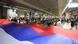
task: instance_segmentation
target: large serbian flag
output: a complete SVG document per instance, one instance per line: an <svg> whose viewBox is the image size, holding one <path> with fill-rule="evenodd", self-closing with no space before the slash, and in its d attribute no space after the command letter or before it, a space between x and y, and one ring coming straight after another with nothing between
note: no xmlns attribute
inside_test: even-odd
<svg viewBox="0 0 78 44"><path fill-rule="evenodd" d="M0 19L0 24L7 24L11 23L11 21L7 19Z"/></svg>
<svg viewBox="0 0 78 44"><path fill-rule="evenodd" d="M5 43L9 44L13 44L11 43L15 44L28 44L26 43L31 44L78 44L78 34L77 36L78 32L74 30L73 31L69 30L65 30L61 27L57 26L45 27L38 24L32 24L26 25L28 24L20 25L15 23L11 23L6 25L5 24L2 28L1 30L0 28L0 37L1 39L0 44L7 44ZM74 34L74 32L75 32L75 33ZM76 34L76 35L75 36L75 34ZM10 37L9 38L9 36L10 36ZM18 42L19 43L17 43L17 42Z"/></svg>

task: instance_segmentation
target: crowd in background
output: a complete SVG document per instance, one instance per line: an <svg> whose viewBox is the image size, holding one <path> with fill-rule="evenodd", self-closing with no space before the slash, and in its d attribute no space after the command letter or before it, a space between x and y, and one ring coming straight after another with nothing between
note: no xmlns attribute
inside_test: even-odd
<svg viewBox="0 0 78 44"><path fill-rule="evenodd" d="M64 27L68 29L71 29L69 28L73 29L77 29L78 27L78 15L73 15L69 18L71 19L66 19L65 17L61 18L61 25L62 23Z"/></svg>
<svg viewBox="0 0 78 44"><path fill-rule="evenodd" d="M21 24L28 24L33 23L37 23L47 26L56 25L54 26L58 25L62 26L67 29L75 28L76 30L78 27L78 15L74 15L69 19L64 18L66 17L58 18L33 18L21 17L15 17L12 19L10 20Z"/></svg>
<svg viewBox="0 0 78 44"><path fill-rule="evenodd" d="M10 20L21 24L26 24L35 23L39 23L45 25L52 25L56 24L56 22L60 19L56 18L37 18L31 17L33 18L21 17L15 17L12 19Z"/></svg>

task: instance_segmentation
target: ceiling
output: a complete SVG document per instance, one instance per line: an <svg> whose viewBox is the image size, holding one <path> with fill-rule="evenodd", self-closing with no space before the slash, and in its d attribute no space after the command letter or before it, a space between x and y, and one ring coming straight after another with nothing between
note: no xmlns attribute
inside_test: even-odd
<svg viewBox="0 0 78 44"><path fill-rule="evenodd" d="M78 3L78 0L74 0L72 1Z"/></svg>
<svg viewBox="0 0 78 44"><path fill-rule="evenodd" d="M57 15L58 13L58 0L22 0L18 1L20 0L14 0L17 2L30 7L33 8L40 10L44 10L45 12L52 13L52 15Z"/></svg>
<svg viewBox="0 0 78 44"><path fill-rule="evenodd" d="M6 2L10 4L13 4L25 7L29 7L35 9L48 13L51 13L53 15L58 15L59 12L58 7L58 1L60 0L19 0L21 1L17 0L2 0L2 1ZM0 0L0 1L1 1L1 0Z"/></svg>
<svg viewBox="0 0 78 44"><path fill-rule="evenodd" d="M58 12L58 0L23 0L23 1L31 4L37 7L45 10L54 14Z"/></svg>
<svg viewBox="0 0 78 44"><path fill-rule="evenodd" d="M71 13L71 15L78 15L78 7L74 7L72 8L68 8L67 7L66 12ZM73 0L72 3L78 3L78 0Z"/></svg>

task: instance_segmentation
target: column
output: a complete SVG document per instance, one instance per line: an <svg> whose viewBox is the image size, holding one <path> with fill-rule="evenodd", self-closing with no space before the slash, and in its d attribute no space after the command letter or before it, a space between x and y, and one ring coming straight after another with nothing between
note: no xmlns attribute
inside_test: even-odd
<svg viewBox="0 0 78 44"><path fill-rule="evenodd" d="M7 18L7 8L2 6L0 6L0 18Z"/></svg>

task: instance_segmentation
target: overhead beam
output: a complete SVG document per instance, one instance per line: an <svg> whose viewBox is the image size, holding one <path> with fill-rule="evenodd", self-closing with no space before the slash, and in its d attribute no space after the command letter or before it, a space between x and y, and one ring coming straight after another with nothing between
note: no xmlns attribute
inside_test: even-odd
<svg viewBox="0 0 78 44"><path fill-rule="evenodd" d="M67 4L63 10L61 14L62 15L66 10L72 1L73 0L69 0Z"/></svg>
<svg viewBox="0 0 78 44"><path fill-rule="evenodd" d="M15 2L20 3L32 8L42 11L46 13L50 14L54 15L53 14L47 11L37 7L33 5L23 1L23 0L18 1L20 0L15 0Z"/></svg>
<svg viewBox="0 0 78 44"><path fill-rule="evenodd" d="M59 16L61 16L64 12L67 7L67 5L69 2L69 0L58 0L58 6L59 12Z"/></svg>

